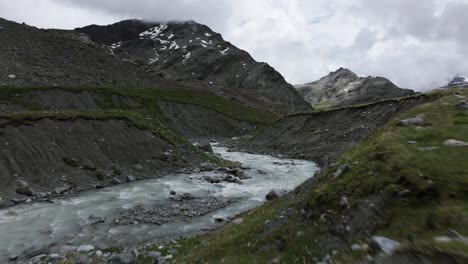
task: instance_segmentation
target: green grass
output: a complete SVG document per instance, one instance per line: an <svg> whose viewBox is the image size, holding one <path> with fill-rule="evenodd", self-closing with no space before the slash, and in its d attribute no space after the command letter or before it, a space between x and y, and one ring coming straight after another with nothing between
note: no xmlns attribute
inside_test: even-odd
<svg viewBox="0 0 468 264"><path fill-rule="evenodd" d="M166 89L144 88L126 88L104 87L10 87L0 87L0 100L6 101L10 100L30 110L42 110L39 106L33 104L21 96L31 92L38 91L59 90L63 90L76 93L86 91L106 95L107 100L98 100L99 105L104 108L114 108L112 103L109 99L111 95L119 95L125 97L132 98L143 104L143 108L153 111L158 108L158 100L164 100L182 103L198 105L212 110L218 112L231 118L257 124L268 124L276 120L277 116L268 112L243 105L235 101L225 99L206 92L182 90L178 89L174 90Z"/></svg>
<svg viewBox="0 0 468 264"><path fill-rule="evenodd" d="M468 236L468 147L450 147L442 145L445 140L454 139L468 142L468 111L459 110L454 107L460 100L452 95L456 92L462 92L468 99L468 90L451 89L434 95L419 95L423 96L435 96L440 99L433 102L418 106L398 116L361 143L346 153L338 164L351 164L351 169L336 179L332 176L337 167L326 169L325 176L319 179L314 190L309 190L306 201L296 203L292 201L279 200L256 209L249 215L244 215L244 222L237 226L230 225L215 233L184 241L177 257L177 261L191 263L266 263L277 256L285 263L302 262L303 258L311 262L311 258L323 256L330 252L319 252L320 237L327 234L326 225L317 221L308 221L298 213L286 221L279 224L271 230L266 230L265 220L270 220L289 208L297 209L308 208L318 217L324 212L332 210L338 213L346 213L339 203L342 196L346 196L351 205L371 195L382 195L389 198L381 216L387 224L376 233L397 240L409 247L420 244L433 244L433 237L446 234L450 227ZM395 126L399 120L414 117L420 113L425 113L428 124L421 128ZM465 245L454 244L438 245L438 248L466 252ZM349 251L343 251L341 258L344 263L363 256ZM404 190L410 190L403 198L397 195ZM420 151L425 147L438 147L430 151ZM306 234L299 238L295 236L298 230ZM410 145L409 141L417 141Z"/></svg>

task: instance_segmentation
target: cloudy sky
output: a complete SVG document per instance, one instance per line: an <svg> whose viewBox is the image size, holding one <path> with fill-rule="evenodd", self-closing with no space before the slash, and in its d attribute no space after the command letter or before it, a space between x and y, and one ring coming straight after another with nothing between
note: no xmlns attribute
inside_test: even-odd
<svg viewBox="0 0 468 264"><path fill-rule="evenodd" d="M237 46L250 52L256 60L268 62L284 75L289 82L296 84L315 80L340 67L346 67L363 76L371 75L387 77L400 86L420 90L426 90L445 84L457 73L468 75L468 20L465 16L468 12L468 0L262 0L0 0L0 17L44 28L71 28L93 24L107 24L129 18L142 18L156 21L192 19L209 26Z"/></svg>

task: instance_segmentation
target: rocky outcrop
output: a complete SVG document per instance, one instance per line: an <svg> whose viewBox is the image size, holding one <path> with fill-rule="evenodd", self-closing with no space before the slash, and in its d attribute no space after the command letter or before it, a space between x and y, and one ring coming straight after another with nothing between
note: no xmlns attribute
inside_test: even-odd
<svg viewBox="0 0 468 264"><path fill-rule="evenodd" d="M349 105L374 102L386 99L406 96L414 94L414 91L400 88L387 79L382 77L360 77L348 69L341 68L333 72L317 81L301 85L297 85L296 88L305 99L313 105L332 106Z"/></svg>
<svg viewBox="0 0 468 264"><path fill-rule="evenodd" d="M108 48L110 53L134 65L145 68L149 72L167 80L183 82L190 85L209 90L219 95L237 100L250 105L263 106L275 112L291 112L310 109L310 107L284 78L268 64L256 62L247 52L239 49L223 39L221 35L213 31L208 27L193 21L160 23L155 23L137 20L127 20L112 25L104 26L93 25L75 30L87 34L91 40Z"/></svg>

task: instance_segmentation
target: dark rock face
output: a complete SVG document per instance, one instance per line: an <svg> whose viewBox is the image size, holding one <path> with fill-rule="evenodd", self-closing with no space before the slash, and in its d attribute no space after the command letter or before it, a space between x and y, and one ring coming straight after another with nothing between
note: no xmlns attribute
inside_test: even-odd
<svg viewBox="0 0 468 264"><path fill-rule="evenodd" d="M401 89L388 80L382 77L359 77L354 73L347 69L341 68L333 72L317 81L310 83L296 86L296 88L305 99L313 105L319 104L340 105L348 105L366 103L378 101L391 98L406 96L414 94L414 91L406 89Z"/></svg>
<svg viewBox="0 0 468 264"><path fill-rule="evenodd" d="M281 75L266 63L258 63L246 52L225 41L220 34L214 32L208 27L192 21L182 22L154 23L136 20L128 20L107 26L90 26L76 29L76 31L87 34L92 41L107 47L112 54L138 67L149 67L146 71L168 80L175 81L180 81L215 92L217 94L252 105L260 103L278 112L290 112L309 109L309 106L294 89Z"/></svg>

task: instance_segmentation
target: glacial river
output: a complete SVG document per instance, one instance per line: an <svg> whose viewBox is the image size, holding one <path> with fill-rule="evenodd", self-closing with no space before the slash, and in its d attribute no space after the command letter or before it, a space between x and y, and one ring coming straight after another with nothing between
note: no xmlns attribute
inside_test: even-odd
<svg viewBox="0 0 468 264"><path fill-rule="evenodd" d="M101 248L119 245L132 244L170 237L176 238L202 232L219 226L215 219L220 218L227 219L265 203L265 195L272 190L290 191L314 175L319 169L315 163L301 160L281 159L265 155L259 155L237 152L228 152L226 148L213 146L214 152L224 159L241 162L244 167L251 168L244 171L251 179L243 180L243 184L224 182L213 184L204 179L208 176L219 176L225 172L215 171L187 174L168 175L160 178L115 186L100 190L94 190L81 193L77 196L56 199L51 203L41 203L20 205L0 210L0 263L5 263L9 256L22 256L25 250L32 247L47 247L50 253L60 252L64 245L80 246L89 244ZM116 225L113 219L124 211L137 207L144 208L153 208L162 204L172 204L170 191L174 191L178 194L188 193L196 197L205 198L209 197L221 200L236 199L226 206L206 214L187 218L177 218L173 221L157 225L144 223L138 223L127 225ZM97 224L96 219L103 219Z"/></svg>

